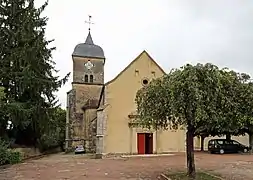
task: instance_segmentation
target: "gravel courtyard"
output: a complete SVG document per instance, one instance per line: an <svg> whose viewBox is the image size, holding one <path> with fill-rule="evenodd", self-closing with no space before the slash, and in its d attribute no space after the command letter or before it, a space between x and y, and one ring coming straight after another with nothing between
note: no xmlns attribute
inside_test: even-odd
<svg viewBox="0 0 253 180"><path fill-rule="evenodd" d="M21 164L18 164L6 169L0 169L0 180L71 180L83 179L92 180L139 180L143 179L148 180L160 179L157 177L162 173L168 170L181 169L185 167L185 153L177 153L172 156L150 157L113 158L99 159L91 159L84 155L57 154L48 156L37 160L31 160ZM195 155L196 168L200 168L206 170L210 170L216 173L222 174L226 179L247 180L253 179L253 155L232 154L218 155L197 152Z"/></svg>

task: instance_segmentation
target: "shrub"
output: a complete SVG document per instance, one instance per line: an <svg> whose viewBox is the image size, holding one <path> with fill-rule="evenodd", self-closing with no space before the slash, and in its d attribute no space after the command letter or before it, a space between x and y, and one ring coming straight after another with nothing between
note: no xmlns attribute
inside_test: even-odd
<svg viewBox="0 0 253 180"><path fill-rule="evenodd" d="M0 140L0 165L11 164L13 164L21 162L22 158L21 159L21 154L20 152L16 152L12 150L8 149L8 144L7 146L6 142L1 139Z"/></svg>
<svg viewBox="0 0 253 180"><path fill-rule="evenodd" d="M8 159L7 164L13 164L20 163L22 159L21 157L21 153L20 152L12 151L8 151Z"/></svg>
<svg viewBox="0 0 253 180"><path fill-rule="evenodd" d="M0 165L2 165L7 164L8 158L8 150L7 145L1 138L0 140Z"/></svg>
<svg viewBox="0 0 253 180"><path fill-rule="evenodd" d="M58 140L57 133L53 132L54 133L43 134L39 140L38 146L41 152L44 152L53 148L55 148L59 146L58 143L57 138Z"/></svg>

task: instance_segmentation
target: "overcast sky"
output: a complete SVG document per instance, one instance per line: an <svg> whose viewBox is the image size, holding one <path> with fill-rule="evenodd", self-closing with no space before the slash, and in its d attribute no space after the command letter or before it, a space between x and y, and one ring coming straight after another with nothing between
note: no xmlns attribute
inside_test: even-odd
<svg viewBox="0 0 253 180"><path fill-rule="evenodd" d="M106 58L105 73L105 80L108 81L114 77L137 56L145 49L166 72L173 68L177 68L187 63L194 63L199 62L203 63L210 62L215 64L221 67L225 66L242 72L246 72L253 75L253 0L129 0L125 1L107 0L50 0L48 6L43 15L48 16L47 35L47 39L55 39L54 45L57 49L53 54L53 58L56 63L57 70L60 70L59 75L63 77L67 73L72 71L72 59L71 55L76 44L84 42L88 32L88 26L85 22L90 14L95 24L91 26L91 33L94 43L102 47L105 53ZM66 92L71 89L72 75L71 78L65 86L61 88L57 94L62 105L62 107L66 107ZM38 5L42 4L45 0L36 0Z"/></svg>

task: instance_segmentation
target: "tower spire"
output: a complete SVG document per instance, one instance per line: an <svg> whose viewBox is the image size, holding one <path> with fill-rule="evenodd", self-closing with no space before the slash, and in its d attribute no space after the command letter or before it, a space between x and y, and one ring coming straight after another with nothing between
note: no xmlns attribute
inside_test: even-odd
<svg viewBox="0 0 253 180"><path fill-rule="evenodd" d="M91 21L92 16L90 15L88 15L89 19L88 21L85 21L85 23L89 24L89 28L88 29L90 33L90 30L91 24L95 24Z"/></svg>

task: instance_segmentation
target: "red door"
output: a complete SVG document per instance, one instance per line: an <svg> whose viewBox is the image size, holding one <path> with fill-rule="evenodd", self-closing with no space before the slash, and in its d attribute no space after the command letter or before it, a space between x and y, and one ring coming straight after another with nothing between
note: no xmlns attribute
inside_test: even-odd
<svg viewBox="0 0 253 180"><path fill-rule="evenodd" d="M143 133L137 133L137 142L138 154L145 154L145 134Z"/></svg>

